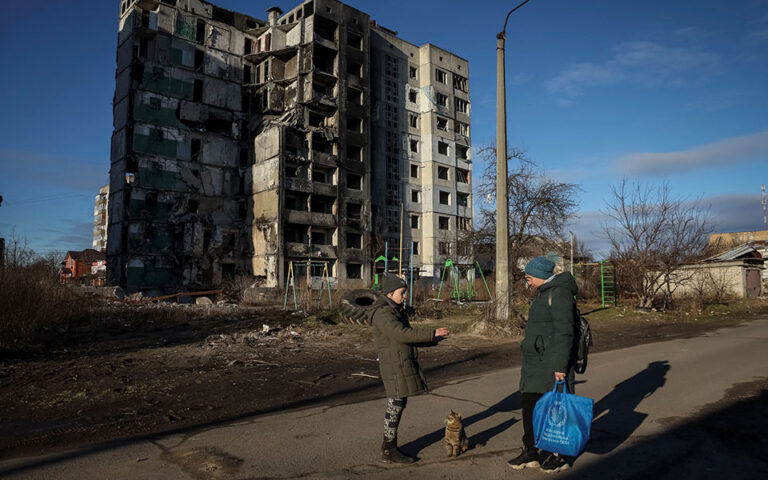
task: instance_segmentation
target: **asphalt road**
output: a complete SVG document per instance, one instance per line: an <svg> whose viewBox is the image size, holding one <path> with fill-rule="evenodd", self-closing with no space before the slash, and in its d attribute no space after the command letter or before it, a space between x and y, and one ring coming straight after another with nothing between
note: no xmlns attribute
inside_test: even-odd
<svg viewBox="0 0 768 480"><path fill-rule="evenodd" d="M368 479L413 478L438 479L551 478L537 469L512 471L505 461L519 452L522 427L518 388L519 368L511 368L473 377L461 378L430 393L410 399L400 429L401 449L421 459L411 466L390 466L379 463L385 399L353 404L330 404L256 417L249 420L176 435L111 444L46 456L12 459L0 463L0 479L253 479L257 478ZM560 478L768 478L768 458L765 453L766 392L755 398L753 385L765 386L768 375L768 319L761 319L738 327L721 330L700 337L639 346L590 356L589 372L577 378L577 394L595 399L594 431L586 450ZM462 413L472 449L456 459L445 458L442 443L444 418L451 409ZM753 437L748 431L730 438L729 425L707 429L708 424L760 412L754 419L746 418L739 428L750 430L752 421L761 434ZM761 401L759 409L750 402ZM732 445L752 441L751 445Z"/></svg>

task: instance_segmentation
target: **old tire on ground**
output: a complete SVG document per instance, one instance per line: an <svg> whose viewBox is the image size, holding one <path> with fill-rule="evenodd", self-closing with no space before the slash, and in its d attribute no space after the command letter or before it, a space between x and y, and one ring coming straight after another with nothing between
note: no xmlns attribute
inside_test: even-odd
<svg viewBox="0 0 768 480"><path fill-rule="evenodd" d="M369 289L358 289L345 294L340 301L339 312L344 320L351 324L369 325L369 318L370 308L379 294Z"/></svg>

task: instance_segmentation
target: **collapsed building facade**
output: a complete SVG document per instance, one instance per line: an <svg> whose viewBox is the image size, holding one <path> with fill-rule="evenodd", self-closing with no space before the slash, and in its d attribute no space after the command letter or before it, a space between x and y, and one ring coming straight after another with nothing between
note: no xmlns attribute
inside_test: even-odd
<svg viewBox="0 0 768 480"><path fill-rule="evenodd" d="M391 249L414 243L414 261L425 275L439 275L442 262L468 254L456 250L458 233L471 225L468 63L430 44L418 47L399 39L394 31L375 25L365 13L334 0L308 0L287 13L270 7L266 21L227 10L200 0L125 0L121 1L110 177L107 256L110 282L134 290L214 287L238 273L253 275L266 287L283 286L290 266L296 278L319 277L327 266L332 283L360 285L371 281L374 243L388 241Z"/></svg>

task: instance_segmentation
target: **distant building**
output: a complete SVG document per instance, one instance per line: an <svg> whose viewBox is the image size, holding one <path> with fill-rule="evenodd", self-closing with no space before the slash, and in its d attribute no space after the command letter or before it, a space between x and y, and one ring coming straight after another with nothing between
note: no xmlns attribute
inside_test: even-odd
<svg viewBox="0 0 768 480"><path fill-rule="evenodd" d="M73 282L76 283L85 283L97 286L102 286L105 284L106 264L106 257L105 253L92 249L86 249L82 251L68 251L59 274L61 283Z"/></svg>
<svg viewBox="0 0 768 480"><path fill-rule="evenodd" d="M109 198L107 258L110 282L134 290L216 287L236 274L254 275L263 287L284 286L290 264L297 278L319 277L327 265L333 285L361 286L371 281L374 256L383 253L384 242L388 242L390 256L399 256L401 219L404 261L409 256L411 241L423 275L439 275L446 259L469 262L471 248L459 249L458 235L472 226L469 76L467 61L433 45L416 46L398 38L395 32L372 23L368 14L335 0L307 0L286 13L276 7L267 10L268 20L261 20L198 0L122 0L120 7Z"/></svg>
<svg viewBox="0 0 768 480"><path fill-rule="evenodd" d="M109 185L99 188L99 194L95 196L94 219L93 241L92 245L93 249L104 252L106 252L107 244L108 209Z"/></svg>

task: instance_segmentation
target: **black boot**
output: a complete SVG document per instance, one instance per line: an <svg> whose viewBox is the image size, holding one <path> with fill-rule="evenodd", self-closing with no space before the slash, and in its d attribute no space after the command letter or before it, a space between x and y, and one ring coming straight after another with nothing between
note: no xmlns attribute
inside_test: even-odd
<svg viewBox="0 0 768 480"><path fill-rule="evenodd" d="M390 442L384 441L382 445L382 461L385 463L393 463L404 464L413 463L415 459L406 455L398 449L395 442Z"/></svg>

